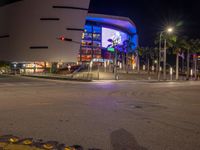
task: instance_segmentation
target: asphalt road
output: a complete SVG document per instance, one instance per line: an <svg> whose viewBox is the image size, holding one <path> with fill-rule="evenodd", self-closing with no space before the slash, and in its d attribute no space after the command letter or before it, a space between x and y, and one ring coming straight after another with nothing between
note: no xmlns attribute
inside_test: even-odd
<svg viewBox="0 0 200 150"><path fill-rule="evenodd" d="M88 83L64 81L54 81L48 80L17 77L0 77L0 135L7 134L11 134L23 137L32 137L36 139L54 140L71 145L76 144L82 145L86 148L99 148L105 150L200 150L200 82L191 81L185 82L168 82L164 83L139 81L104 81Z"/></svg>

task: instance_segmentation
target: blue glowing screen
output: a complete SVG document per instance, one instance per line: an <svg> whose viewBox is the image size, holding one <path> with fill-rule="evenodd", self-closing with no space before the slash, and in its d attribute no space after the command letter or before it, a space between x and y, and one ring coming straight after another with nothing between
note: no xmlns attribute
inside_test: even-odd
<svg viewBox="0 0 200 150"><path fill-rule="evenodd" d="M123 42L128 39L128 35L126 33L116 30L108 28L106 28L102 27L102 47L107 48L111 43L112 45L112 43L108 41L110 39L114 41L115 41L115 43L119 45L123 45Z"/></svg>

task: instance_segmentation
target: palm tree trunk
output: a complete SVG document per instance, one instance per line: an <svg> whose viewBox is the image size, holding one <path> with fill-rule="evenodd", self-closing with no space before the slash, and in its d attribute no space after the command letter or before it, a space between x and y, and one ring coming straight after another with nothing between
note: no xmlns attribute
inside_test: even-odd
<svg viewBox="0 0 200 150"><path fill-rule="evenodd" d="M189 80L190 69L189 64L190 55L189 52L189 48L187 51L187 80Z"/></svg>
<svg viewBox="0 0 200 150"><path fill-rule="evenodd" d="M140 72L140 60L139 55L138 53L137 60L137 70L139 74Z"/></svg>
<svg viewBox="0 0 200 150"><path fill-rule="evenodd" d="M125 69L125 54L126 53L122 52L122 67L124 71Z"/></svg>
<svg viewBox="0 0 200 150"><path fill-rule="evenodd" d="M133 71L133 53L131 53L131 67Z"/></svg>
<svg viewBox="0 0 200 150"><path fill-rule="evenodd" d="M177 53L176 56L176 80L179 80L179 53Z"/></svg>
<svg viewBox="0 0 200 150"><path fill-rule="evenodd" d="M117 66L116 68L117 64L117 52L115 50L114 57L114 66L112 67L114 67L113 71L114 69L114 74L116 74L116 70Z"/></svg>
<svg viewBox="0 0 200 150"><path fill-rule="evenodd" d="M164 56L163 60L164 58L163 65L163 80L166 80L166 60L167 56L166 52L167 46L167 42L165 38L164 47L164 54L163 58Z"/></svg>
<svg viewBox="0 0 200 150"><path fill-rule="evenodd" d="M148 57L148 75L150 75L150 61Z"/></svg>
<svg viewBox="0 0 200 150"><path fill-rule="evenodd" d="M126 52L126 72L128 75L128 52Z"/></svg>
<svg viewBox="0 0 200 150"><path fill-rule="evenodd" d="M195 75L195 80L197 80L197 57L195 53L194 63L195 67L194 65L195 69L194 67Z"/></svg>
<svg viewBox="0 0 200 150"><path fill-rule="evenodd" d="M183 74L185 70L184 67L184 58L182 58L182 69L181 70Z"/></svg>

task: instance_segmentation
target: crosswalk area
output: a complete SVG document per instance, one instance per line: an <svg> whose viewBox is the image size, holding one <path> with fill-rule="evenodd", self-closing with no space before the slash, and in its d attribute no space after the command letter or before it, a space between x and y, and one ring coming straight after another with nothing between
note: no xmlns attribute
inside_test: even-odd
<svg viewBox="0 0 200 150"><path fill-rule="evenodd" d="M5 87L24 87L24 86L41 86L45 84L35 84L35 83L23 83L22 81L21 83L2 83L0 82L0 87L4 87L5 88ZM46 85L46 84L45 85Z"/></svg>
<svg viewBox="0 0 200 150"><path fill-rule="evenodd" d="M2 87L6 88L4 87L25 87L32 86L30 87L37 86L41 86L46 85L46 86L50 85L55 84L55 83L42 80L29 78L18 76L0 76L0 88Z"/></svg>

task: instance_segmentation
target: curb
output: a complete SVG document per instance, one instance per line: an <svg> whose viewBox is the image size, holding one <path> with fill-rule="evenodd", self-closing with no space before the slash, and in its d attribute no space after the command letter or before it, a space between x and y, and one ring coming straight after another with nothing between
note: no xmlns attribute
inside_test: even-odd
<svg viewBox="0 0 200 150"><path fill-rule="evenodd" d="M36 140L33 140L33 138L27 138L21 139L18 137L11 135L2 135L4 136L0 136L0 150L84 150L84 148L82 146L78 145L68 146L64 144L61 144L56 141L50 141L44 142L44 141L40 139ZM92 148L90 149L87 150L99 150L101 149Z"/></svg>
<svg viewBox="0 0 200 150"><path fill-rule="evenodd" d="M62 77L58 77L48 76L42 76L28 75L22 75L20 76L26 77L37 78L44 79L59 80L71 81L84 82L92 82L92 80L86 79L74 79Z"/></svg>

